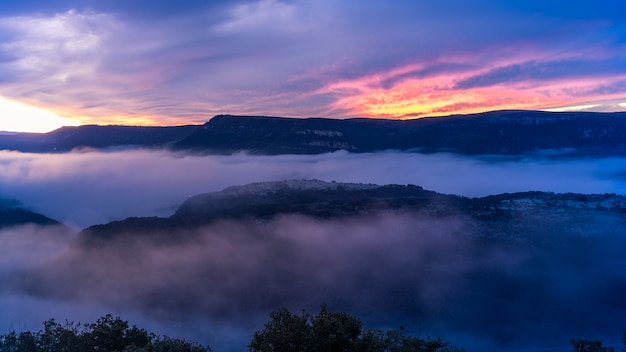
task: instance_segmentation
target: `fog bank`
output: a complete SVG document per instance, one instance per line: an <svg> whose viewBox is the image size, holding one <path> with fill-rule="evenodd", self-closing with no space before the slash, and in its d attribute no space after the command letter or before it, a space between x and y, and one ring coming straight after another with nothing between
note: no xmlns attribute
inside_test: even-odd
<svg viewBox="0 0 626 352"><path fill-rule="evenodd" d="M82 227L121 219L131 216L169 216L187 197L201 193L220 190L228 186L263 181L312 178L328 181L385 184L414 184L439 192L473 197L501 193L533 190L559 192L626 194L626 159L612 158L605 159L559 160L547 157L509 160L485 157L475 158L446 154L429 155L389 152L366 154L351 154L343 152L319 155L252 156L244 154L229 156L187 156L161 151L128 150L111 152L88 151L63 154L30 154L0 151L0 197L17 199L34 210L63 222Z"/></svg>
<svg viewBox="0 0 626 352"><path fill-rule="evenodd" d="M473 196L532 190L559 192L626 194L626 159L559 160L552 157L507 159L488 157L473 158L447 154L428 155L397 153L255 156L187 156L161 151L128 150L111 152L88 151L46 155L0 151L0 198L15 198L31 209L71 225L67 228L26 226L0 231L0 330L39 330L42 321L51 318L90 322L110 312L152 331L210 344L218 351L242 351L256 329L260 329L270 313L283 305L294 311L305 309L315 312L321 303L328 303L331 310L343 310L361 318L367 327L394 328L404 324L415 335L441 336L470 351L513 351L536 348L569 351L569 338L601 338L616 345L626 324L624 257L620 250L626 247L623 230L612 219L590 218L589 229L602 229L602 236L580 237L575 230L538 243L481 240L477 228L464 217L429 218L397 215L322 221L300 216L285 216L263 223L222 221L199 229L165 234L181 240L164 245L144 241L131 232L104 248L88 250L72 244L78 228L134 216L168 216L189 196L252 182L312 178L328 181L386 184L414 184L443 193Z"/></svg>
<svg viewBox="0 0 626 352"><path fill-rule="evenodd" d="M164 234L177 240L158 244L129 232L103 247L87 249L68 244L71 239L58 231L29 227L0 231L0 248L10 248L11 257L3 258L0 274L0 321L4 328L32 328L47 318L93 321L100 315L114 313L153 330L210 344L219 351L240 351L267 319L270 312L284 306L298 313L303 308L315 313L321 303L328 303L332 310L346 311L362 319L368 328L398 328L401 324L416 336L441 336L471 352L488 350L509 351L537 348L569 351L569 338L601 338L615 343L626 325L626 306L622 297L626 287L625 260L622 252L626 239L620 229L607 228L603 237L562 236L558 234L541 242L483 240L475 226L463 217L428 218L403 215L372 216L323 221L301 216L285 216L266 222L222 221L198 229Z"/></svg>

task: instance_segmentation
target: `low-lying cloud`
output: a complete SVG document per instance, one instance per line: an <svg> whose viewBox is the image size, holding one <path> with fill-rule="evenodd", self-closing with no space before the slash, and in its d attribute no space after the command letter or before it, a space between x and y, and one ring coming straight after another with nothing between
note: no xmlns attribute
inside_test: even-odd
<svg viewBox="0 0 626 352"><path fill-rule="evenodd" d="M619 158L568 160L558 160L550 157L504 160L484 157L472 158L446 154L428 155L390 152L367 154L350 154L343 152L319 155L252 156L244 154L229 156L187 156L161 151L128 150L115 152L100 152L94 151L64 154L27 154L0 150L0 197L17 199L30 208L63 222L81 227L122 219L131 216L169 216L187 197L206 192L218 191L228 186L263 181L275 181L287 179L317 179L328 181L388 184L415 184L436 192L474 197L500 193L532 190L561 192L626 194L626 181L624 177L626 160Z"/></svg>
<svg viewBox="0 0 626 352"><path fill-rule="evenodd" d="M155 328L162 333L183 337L210 344L219 351L243 350L255 330L260 329L270 312L284 306L296 312L305 309L315 312L321 303L328 303L332 310L346 311L362 319L367 327L394 328L404 325L416 336L441 336L471 351L494 350L509 351L536 348L568 351L567 341L572 337L601 338L613 344L626 326L626 306L623 302L626 277L622 269L626 263L621 251L626 241L619 229L607 229L603 237L555 236L541 242L485 240L471 221L461 217L432 218L398 214L323 220L293 215L262 222L242 221L220 221L198 229L164 234L178 240L157 243L130 232L99 248L84 248L76 244L59 228L46 229L27 227L0 231L0 248L9 248L11 255L1 262L0 320L4 329L38 329L40 321L50 318L92 321L100 315L112 312L143 326Z"/></svg>
<svg viewBox="0 0 626 352"><path fill-rule="evenodd" d="M156 244L130 232L102 248L86 249L75 244L76 228L133 216L168 216L189 196L251 182L309 178L343 182L416 184L438 192L474 196L529 190L565 192L626 194L625 160L616 158L584 160L558 159L548 154L540 158L499 159L494 157L471 158L445 154L428 155L397 153L260 156L188 156L161 151L130 150L114 152L87 151L67 154L28 154L0 151L0 197L17 199L30 208L74 226L44 228L29 226L0 230L0 330L38 330L42 321L50 318L88 322L110 312L150 330L211 344L218 351L240 351L267 319L270 312L284 305L294 311L305 309L315 312L321 303L328 303L331 309L347 311L362 319L367 327L396 328L403 324L415 335L441 336L471 351L541 348L568 351L567 341L572 337L599 338L614 344L626 327L624 256L620 251L626 244L618 219L589 218L588 229L598 229L585 239L576 228L566 233L552 233L543 241L486 241L476 224L462 216L433 218L398 215L321 220L292 215L261 222L220 221L198 229L162 234L179 240ZM534 238L546 237L546 230Z"/></svg>

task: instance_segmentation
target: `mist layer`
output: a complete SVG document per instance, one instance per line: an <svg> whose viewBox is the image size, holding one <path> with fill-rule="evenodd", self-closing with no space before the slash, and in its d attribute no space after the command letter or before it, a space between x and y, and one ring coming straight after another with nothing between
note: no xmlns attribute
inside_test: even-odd
<svg viewBox="0 0 626 352"><path fill-rule="evenodd" d="M131 216L169 216L188 197L202 193L221 190L229 186L264 181L277 181L287 179L317 179L328 181L385 184L413 184L442 193L475 197L506 192L535 191L626 194L626 161L618 158L576 160L570 159L560 160L549 155L512 159L485 157L471 158L448 154L436 154L428 155L390 152L367 154L351 154L343 152L320 155L253 156L242 154L230 156L188 156L161 151L126 150L115 152L101 152L91 151L63 154L30 154L0 151L0 197L17 199L30 208L62 222L80 227L122 219Z"/></svg>

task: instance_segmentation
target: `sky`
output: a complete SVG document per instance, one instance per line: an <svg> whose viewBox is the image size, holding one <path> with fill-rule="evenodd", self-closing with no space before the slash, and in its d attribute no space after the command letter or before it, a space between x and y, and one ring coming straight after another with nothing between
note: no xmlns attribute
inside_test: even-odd
<svg viewBox="0 0 626 352"><path fill-rule="evenodd" d="M217 114L266 115L300 117L347 117L412 118L503 109L533 109L615 111L626 109L626 3L612 0L585 1L487 0L400 1L348 0L224 0L220 1L30 0L16 1L0 0L0 131L22 131L45 132L64 125L92 124L175 125L205 122Z"/></svg>

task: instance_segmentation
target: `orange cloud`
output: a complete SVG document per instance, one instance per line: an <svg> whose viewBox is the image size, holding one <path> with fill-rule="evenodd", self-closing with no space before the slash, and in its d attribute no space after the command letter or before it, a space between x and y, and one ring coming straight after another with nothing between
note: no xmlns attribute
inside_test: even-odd
<svg viewBox="0 0 626 352"><path fill-rule="evenodd" d="M624 98L618 93L612 94L603 92L599 83L606 85L626 79L626 77L613 77L605 79L595 79L539 81L512 82L483 87L460 89L455 88L456 82L474 73L461 75L444 74L423 79L407 79L387 88L375 83L385 79L380 74L351 81L339 82L326 87L321 91L338 93L350 89L353 94L345 95L333 104L333 110L345 111L354 116L395 118L400 119L431 116L474 113L493 110L514 109L545 109L588 104L592 101Z"/></svg>

